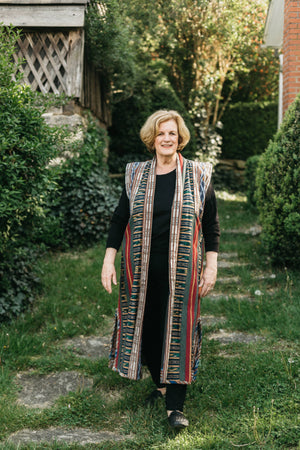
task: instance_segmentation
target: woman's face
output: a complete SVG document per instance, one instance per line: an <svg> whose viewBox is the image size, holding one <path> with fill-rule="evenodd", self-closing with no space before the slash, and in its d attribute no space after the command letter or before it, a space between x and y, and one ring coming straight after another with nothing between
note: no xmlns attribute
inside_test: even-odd
<svg viewBox="0 0 300 450"><path fill-rule="evenodd" d="M157 156L165 157L169 157L175 155L177 151L178 147L178 129L176 121L173 119L162 122L159 126L158 133L155 139L154 144Z"/></svg>

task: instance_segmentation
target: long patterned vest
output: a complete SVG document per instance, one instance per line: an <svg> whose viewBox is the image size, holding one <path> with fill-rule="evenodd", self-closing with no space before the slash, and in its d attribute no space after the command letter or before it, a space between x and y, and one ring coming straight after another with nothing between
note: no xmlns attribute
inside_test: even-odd
<svg viewBox="0 0 300 450"><path fill-rule="evenodd" d="M203 241L201 222L204 206L205 196L211 177L211 164L190 161L177 154L176 184L171 213L169 250L169 294L160 377L162 383L190 384L195 378L199 360L201 345L200 298L199 284L202 271ZM110 357L110 367L122 376L132 379L139 379L141 375L141 349L143 318L146 300L148 268L150 255L153 209L156 174L156 158L150 161L128 164L126 168L126 189L130 204L130 218L126 228L122 245L122 252L119 301L117 310Z"/></svg>

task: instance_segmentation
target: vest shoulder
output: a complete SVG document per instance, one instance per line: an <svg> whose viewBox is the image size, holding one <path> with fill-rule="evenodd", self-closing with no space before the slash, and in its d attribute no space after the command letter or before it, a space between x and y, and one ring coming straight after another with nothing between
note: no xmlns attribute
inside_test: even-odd
<svg viewBox="0 0 300 450"><path fill-rule="evenodd" d="M212 172L212 168L213 168L212 164L208 162L205 162L195 161L187 159L187 164L191 164L190 165L195 167L203 171L210 173Z"/></svg>

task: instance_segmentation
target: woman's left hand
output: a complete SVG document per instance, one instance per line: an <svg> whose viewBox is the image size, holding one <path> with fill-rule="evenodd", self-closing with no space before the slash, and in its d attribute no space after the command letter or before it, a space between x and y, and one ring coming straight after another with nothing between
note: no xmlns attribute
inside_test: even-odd
<svg viewBox="0 0 300 450"><path fill-rule="evenodd" d="M218 256L217 252L213 252L211 251L206 253L206 267L204 271L199 285L201 289L200 293L201 297L205 297L214 287L216 281L217 275L217 256Z"/></svg>
<svg viewBox="0 0 300 450"><path fill-rule="evenodd" d="M217 274L217 270L206 268L203 273L202 277L200 281L201 295L201 297L205 297L214 287L216 280Z"/></svg>

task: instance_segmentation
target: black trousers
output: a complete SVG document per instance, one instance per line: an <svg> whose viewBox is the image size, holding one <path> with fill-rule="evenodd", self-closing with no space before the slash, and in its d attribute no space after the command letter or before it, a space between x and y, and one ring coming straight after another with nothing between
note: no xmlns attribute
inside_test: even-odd
<svg viewBox="0 0 300 450"><path fill-rule="evenodd" d="M147 294L143 324L142 349L142 358L148 367L153 380L157 387L166 387L166 408L169 410L181 410L182 412L186 394L186 385L172 384L165 385L160 383L160 374L162 359L163 342L166 316L166 312L168 304L169 286L168 263L168 254L151 252L149 265Z"/></svg>

